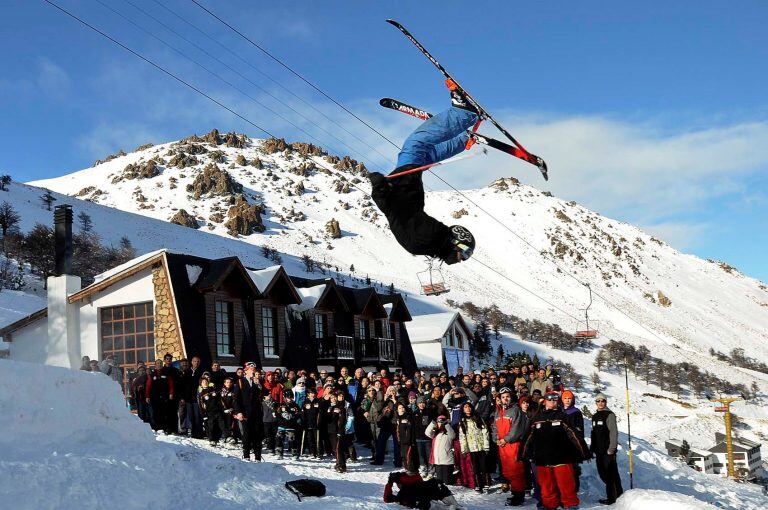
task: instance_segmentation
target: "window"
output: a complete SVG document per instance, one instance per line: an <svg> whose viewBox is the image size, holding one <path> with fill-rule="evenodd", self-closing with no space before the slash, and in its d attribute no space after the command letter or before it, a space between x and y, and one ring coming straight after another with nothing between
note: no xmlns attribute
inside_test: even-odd
<svg viewBox="0 0 768 510"><path fill-rule="evenodd" d="M100 309L100 329L101 349L102 353L114 354L119 365L135 366L139 361L150 362L155 361L154 321L153 302L142 303L103 308Z"/></svg>
<svg viewBox="0 0 768 510"><path fill-rule="evenodd" d="M368 331L368 325L367 320L361 319L359 319L359 330L360 338L365 339L369 338Z"/></svg>
<svg viewBox="0 0 768 510"><path fill-rule="evenodd" d="M458 329L454 329L455 331L456 342L456 346L460 349L464 349L465 348L464 344L464 340L462 335L460 331Z"/></svg>
<svg viewBox="0 0 768 510"><path fill-rule="evenodd" d="M393 338L393 336L392 323L387 320L383 320L384 330L384 337L389 339Z"/></svg>
<svg viewBox="0 0 768 510"><path fill-rule="evenodd" d="M375 321L374 322L374 337L378 338L382 338L383 336L383 320L377 320Z"/></svg>
<svg viewBox="0 0 768 510"><path fill-rule="evenodd" d="M276 320L277 312L276 308L266 306L262 306L262 328L264 351L264 355L268 357L278 357L277 346L277 322Z"/></svg>
<svg viewBox="0 0 768 510"><path fill-rule="evenodd" d="M315 338L320 339L326 337L327 327L327 315L320 313L315 313Z"/></svg>
<svg viewBox="0 0 768 510"><path fill-rule="evenodd" d="M216 343L217 352L218 356L232 356L235 354L234 349L234 330L233 303L227 301L215 300L215 321Z"/></svg>

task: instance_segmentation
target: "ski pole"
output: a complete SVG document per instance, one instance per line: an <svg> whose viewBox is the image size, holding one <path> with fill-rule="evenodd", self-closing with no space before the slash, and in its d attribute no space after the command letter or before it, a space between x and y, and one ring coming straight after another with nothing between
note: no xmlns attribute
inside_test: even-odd
<svg viewBox="0 0 768 510"><path fill-rule="evenodd" d="M453 158L421 166L401 172L395 174L391 174L386 176L387 179L393 179L418 172L422 172L428 169L466 159L480 155L484 155L488 153L486 148L482 148L479 152Z"/></svg>
<svg viewBox="0 0 768 510"><path fill-rule="evenodd" d="M304 441L306 433L306 429L304 430L302 430L302 435L300 444L299 457L303 455Z"/></svg>
<svg viewBox="0 0 768 510"><path fill-rule="evenodd" d="M630 485L630 489L633 489L633 454L631 440L631 432L630 409L630 399L628 383L628 363L625 357L625 386L627 406L628 432L627 431L628 445L629 467Z"/></svg>

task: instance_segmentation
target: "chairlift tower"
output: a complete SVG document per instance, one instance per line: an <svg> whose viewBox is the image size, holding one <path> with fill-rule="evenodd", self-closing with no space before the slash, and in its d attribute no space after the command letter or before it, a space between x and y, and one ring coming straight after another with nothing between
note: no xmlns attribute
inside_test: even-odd
<svg viewBox="0 0 768 510"><path fill-rule="evenodd" d="M724 413L726 447L727 465L727 478L734 478L735 474L733 454L732 433L732 419L730 409L730 404L736 401L743 400L738 397L720 397L712 400L721 404L721 405L715 407L715 412L720 412Z"/></svg>

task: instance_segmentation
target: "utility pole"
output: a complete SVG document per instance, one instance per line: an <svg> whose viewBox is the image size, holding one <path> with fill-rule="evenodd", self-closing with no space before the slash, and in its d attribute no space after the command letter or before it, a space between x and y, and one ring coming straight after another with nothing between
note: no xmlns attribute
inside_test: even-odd
<svg viewBox="0 0 768 510"><path fill-rule="evenodd" d="M634 489L633 478L633 455L631 439L631 428L630 405L630 400L628 376L628 361L625 356L625 388L626 394L627 428L628 449L629 467L630 489Z"/></svg>
<svg viewBox="0 0 768 510"><path fill-rule="evenodd" d="M730 404L743 399L736 397L722 397L713 399L712 400L721 404L720 406L715 406L715 411L724 413L726 446L727 468L727 477L731 478L735 478L735 473L733 456L732 435L732 424L730 408Z"/></svg>

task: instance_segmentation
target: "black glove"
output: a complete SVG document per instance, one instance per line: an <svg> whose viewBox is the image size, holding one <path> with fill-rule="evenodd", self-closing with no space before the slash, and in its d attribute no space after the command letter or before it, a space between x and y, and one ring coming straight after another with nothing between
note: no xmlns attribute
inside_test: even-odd
<svg viewBox="0 0 768 510"><path fill-rule="evenodd" d="M400 477L401 473L397 472L393 472L389 474L388 481L389 484L397 483L400 479Z"/></svg>

